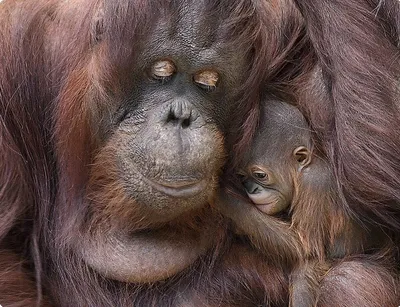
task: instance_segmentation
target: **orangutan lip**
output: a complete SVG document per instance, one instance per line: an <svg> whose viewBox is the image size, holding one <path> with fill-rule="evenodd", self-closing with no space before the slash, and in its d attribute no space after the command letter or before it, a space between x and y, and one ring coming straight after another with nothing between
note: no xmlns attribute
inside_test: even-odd
<svg viewBox="0 0 400 307"><path fill-rule="evenodd" d="M270 211L273 204L264 197L263 196L257 197L257 196L253 194L252 197L252 202L257 209L262 212L265 213L269 214Z"/></svg>
<svg viewBox="0 0 400 307"><path fill-rule="evenodd" d="M269 213L271 207L271 204L255 204L256 208L260 211L264 213L270 214Z"/></svg>
<svg viewBox="0 0 400 307"><path fill-rule="evenodd" d="M256 206L261 205L268 205L269 203L266 197L260 194L248 194L252 201Z"/></svg>
<svg viewBox="0 0 400 307"><path fill-rule="evenodd" d="M204 191L207 187L207 180L203 178L203 180L191 177L189 178L168 178L163 180L155 181L149 179L136 169L136 173L140 175L145 182L155 189L160 192L168 195L175 198L187 198L192 197Z"/></svg>
<svg viewBox="0 0 400 307"><path fill-rule="evenodd" d="M155 182L146 178L146 179L152 187L161 192L170 196L178 198L182 198L191 197L196 195L202 192L207 186L206 180L196 181L177 181L159 182Z"/></svg>
<svg viewBox="0 0 400 307"><path fill-rule="evenodd" d="M199 183L201 181L173 181L171 182L168 181L164 182L158 182L159 185L163 186L163 187L176 189L183 188L195 185Z"/></svg>

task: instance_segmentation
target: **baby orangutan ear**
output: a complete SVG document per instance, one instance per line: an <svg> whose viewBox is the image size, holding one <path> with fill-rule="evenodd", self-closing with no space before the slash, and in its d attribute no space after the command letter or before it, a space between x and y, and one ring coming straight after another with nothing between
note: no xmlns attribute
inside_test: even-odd
<svg viewBox="0 0 400 307"><path fill-rule="evenodd" d="M301 147L297 147L293 152L293 155L297 162L298 162L300 172L303 168L304 168L308 166L311 162L311 153L309 149L303 146L299 146Z"/></svg>

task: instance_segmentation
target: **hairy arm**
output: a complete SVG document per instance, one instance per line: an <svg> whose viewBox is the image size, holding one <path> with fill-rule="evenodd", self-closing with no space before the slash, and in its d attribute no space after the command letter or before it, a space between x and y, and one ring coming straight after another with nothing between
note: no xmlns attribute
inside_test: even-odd
<svg viewBox="0 0 400 307"><path fill-rule="evenodd" d="M280 220L274 217L264 214L251 204L243 200L239 199L228 193L220 192L216 200L216 205L222 213L224 215L232 220L240 230L242 230L249 238L254 246L269 257L273 261L280 265L288 265L296 263L300 257L301 251L300 245L295 231L291 228L289 223Z"/></svg>

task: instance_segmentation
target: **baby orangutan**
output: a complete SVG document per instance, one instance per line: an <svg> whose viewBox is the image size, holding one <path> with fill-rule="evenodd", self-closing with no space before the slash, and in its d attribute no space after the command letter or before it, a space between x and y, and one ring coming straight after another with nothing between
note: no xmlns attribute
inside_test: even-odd
<svg viewBox="0 0 400 307"><path fill-rule="evenodd" d="M391 242L379 228L373 227L364 228L352 220L337 196L334 178L329 165L315 150L310 129L302 113L295 107L289 104L277 101L267 101L262 113L259 128L249 151L245 155L239 174L242 183L251 202L245 200L225 191L221 191L216 202L223 214L233 220L236 227L250 239L251 243L265 255L266 261L290 272L290 306L302 307L319 306L395 306L397 298L395 280L392 274L395 269L377 259L386 259L391 257L378 257L384 253L392 253ZM361 290L366 295L359 295Z"/></svg>

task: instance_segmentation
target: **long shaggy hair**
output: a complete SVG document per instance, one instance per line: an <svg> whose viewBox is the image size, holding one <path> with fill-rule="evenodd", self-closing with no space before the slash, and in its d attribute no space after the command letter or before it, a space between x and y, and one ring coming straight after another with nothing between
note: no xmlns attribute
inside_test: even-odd
<svg viewBox="0 0 400 307"><path fill-rule="evenodd" d="M141 50L141 40L152 28L154 20L159 13L176 19L176 12L188 5L188 1L173 1L117 0L113 1L83 0L70 1L40 0L36 1L6 0L0 3L0 221L0 241L20 257L7 257L5 267L13 268L23 257L27 264L22 270L14 270L18 276L26 276L28 286L35 277L37 291L29 291L38 305L42 304L42 289L54 298L57 305L95 306L136 305L166 306L178 304L183 289L198 288L206 292L213 288L200 286L212 281L214 289L224 289L233 301L252 289L269 294L271 284L282 290L285 277L279 272L272 277L265 273L262 291L258 288L257 270L268 272L259 262L227 266L225 278L209 277L221 261L229 264L229 244L222 225L213 254L202 259L180 275L163 282L145 286L112 282L95 274L82 262L75 263L76 256L66 252L64 242L73 231L87 209L81 200L88 177L88 168L102 140L96 124L114 111L109 107L110 92L119 93L131 81L130 70L138 68L139 63L131 63L133 55ZM249 60L247 81L243 85L236 114L232 115L240 128L230 142L235 143L232 165L239 159L257 127L260 93L266 91L273 95L297 100L315 133L316 139L332 163L341 201L346 211L362 221L400 230L400 183L399 84L399 67L400 5L397 0L283 0L279 1L243 0L207 0L202 3L205 13L225 22L218 38L234 46L241 56ZM26 296L16 294L13 303L23 305ZM243 279L243 283L224 283L233 276L232 280ZM274 289L272 295L282 304Z"/></svg>
<svg viewBox="0 0 400 307"><path fill-rule="evenodd" d="M106 280L93 272L75 255L65 248L65 242L84 218L87 209L82 200L88 178L88 168L98 147L103 143L96 124L114 112L109 104L110 92L117 93L122 92L131 79L129 70L139 67L140 63L132 63L133 55L142 48L141 41L151 30L157 14L168 16L173 20L177 12L185 7L187 1L147 1L141 0L119 1L66 1L46 0L32 1L6 0L0 4L0 122L0 239L28 262L27 269L33 271L36 281L36 300L38 305L42 304L42 291L53 297L56 304L84 306L148 305L163 306L177 304L181 288L194 287L194 281L205 284L206 273L215 268L215 259L221 259L223 254L217 245L213 253L197 263L178 276L154 285L125 284ZM203 3L204 14L225 22L218 34L220 40L233 45L241 56L252 63L247 72L247 80L241 90L236 117L240 128L230 142L237 144L234 156L239 156L257 126L259 95L264 84L270 80L290 79L292 60L298 52L298 43L304 34L300 14L290 1L274 2L239 0L207 1ZM256 287L242 284L258 281L260 265L249 263L248 267L239 265L226 268L233 281L243 280L225 292L236 298L249 287L261 292L263 302L266 295ZM226 279L213 277L216 288L223 288ZM265 274L265 294L271 290L271 277ZM23 304L24 296L15 294L14 304ZM224 226L221 226L220 242L225 241ZM277 286L285 279L279 271ZM282 302L282 298L274 292L277 301ZM254 273L257 278L245 277Z"/></svg>
<svg viewBox="0 0 400 307"><path fill-rule="evenodd" d="M295 0L305 20L307 35L312 45L311 51L314 55L314 64L304 78L297 85L299 102L322 143L333 165L342 201L349 212L362 219L385 227L399 229L400 195L400 136L397 131L400 127L398 81L400 72L398 43L399 37L399 2L390 0L382 1L356 0L313 1Z"/></svg>

